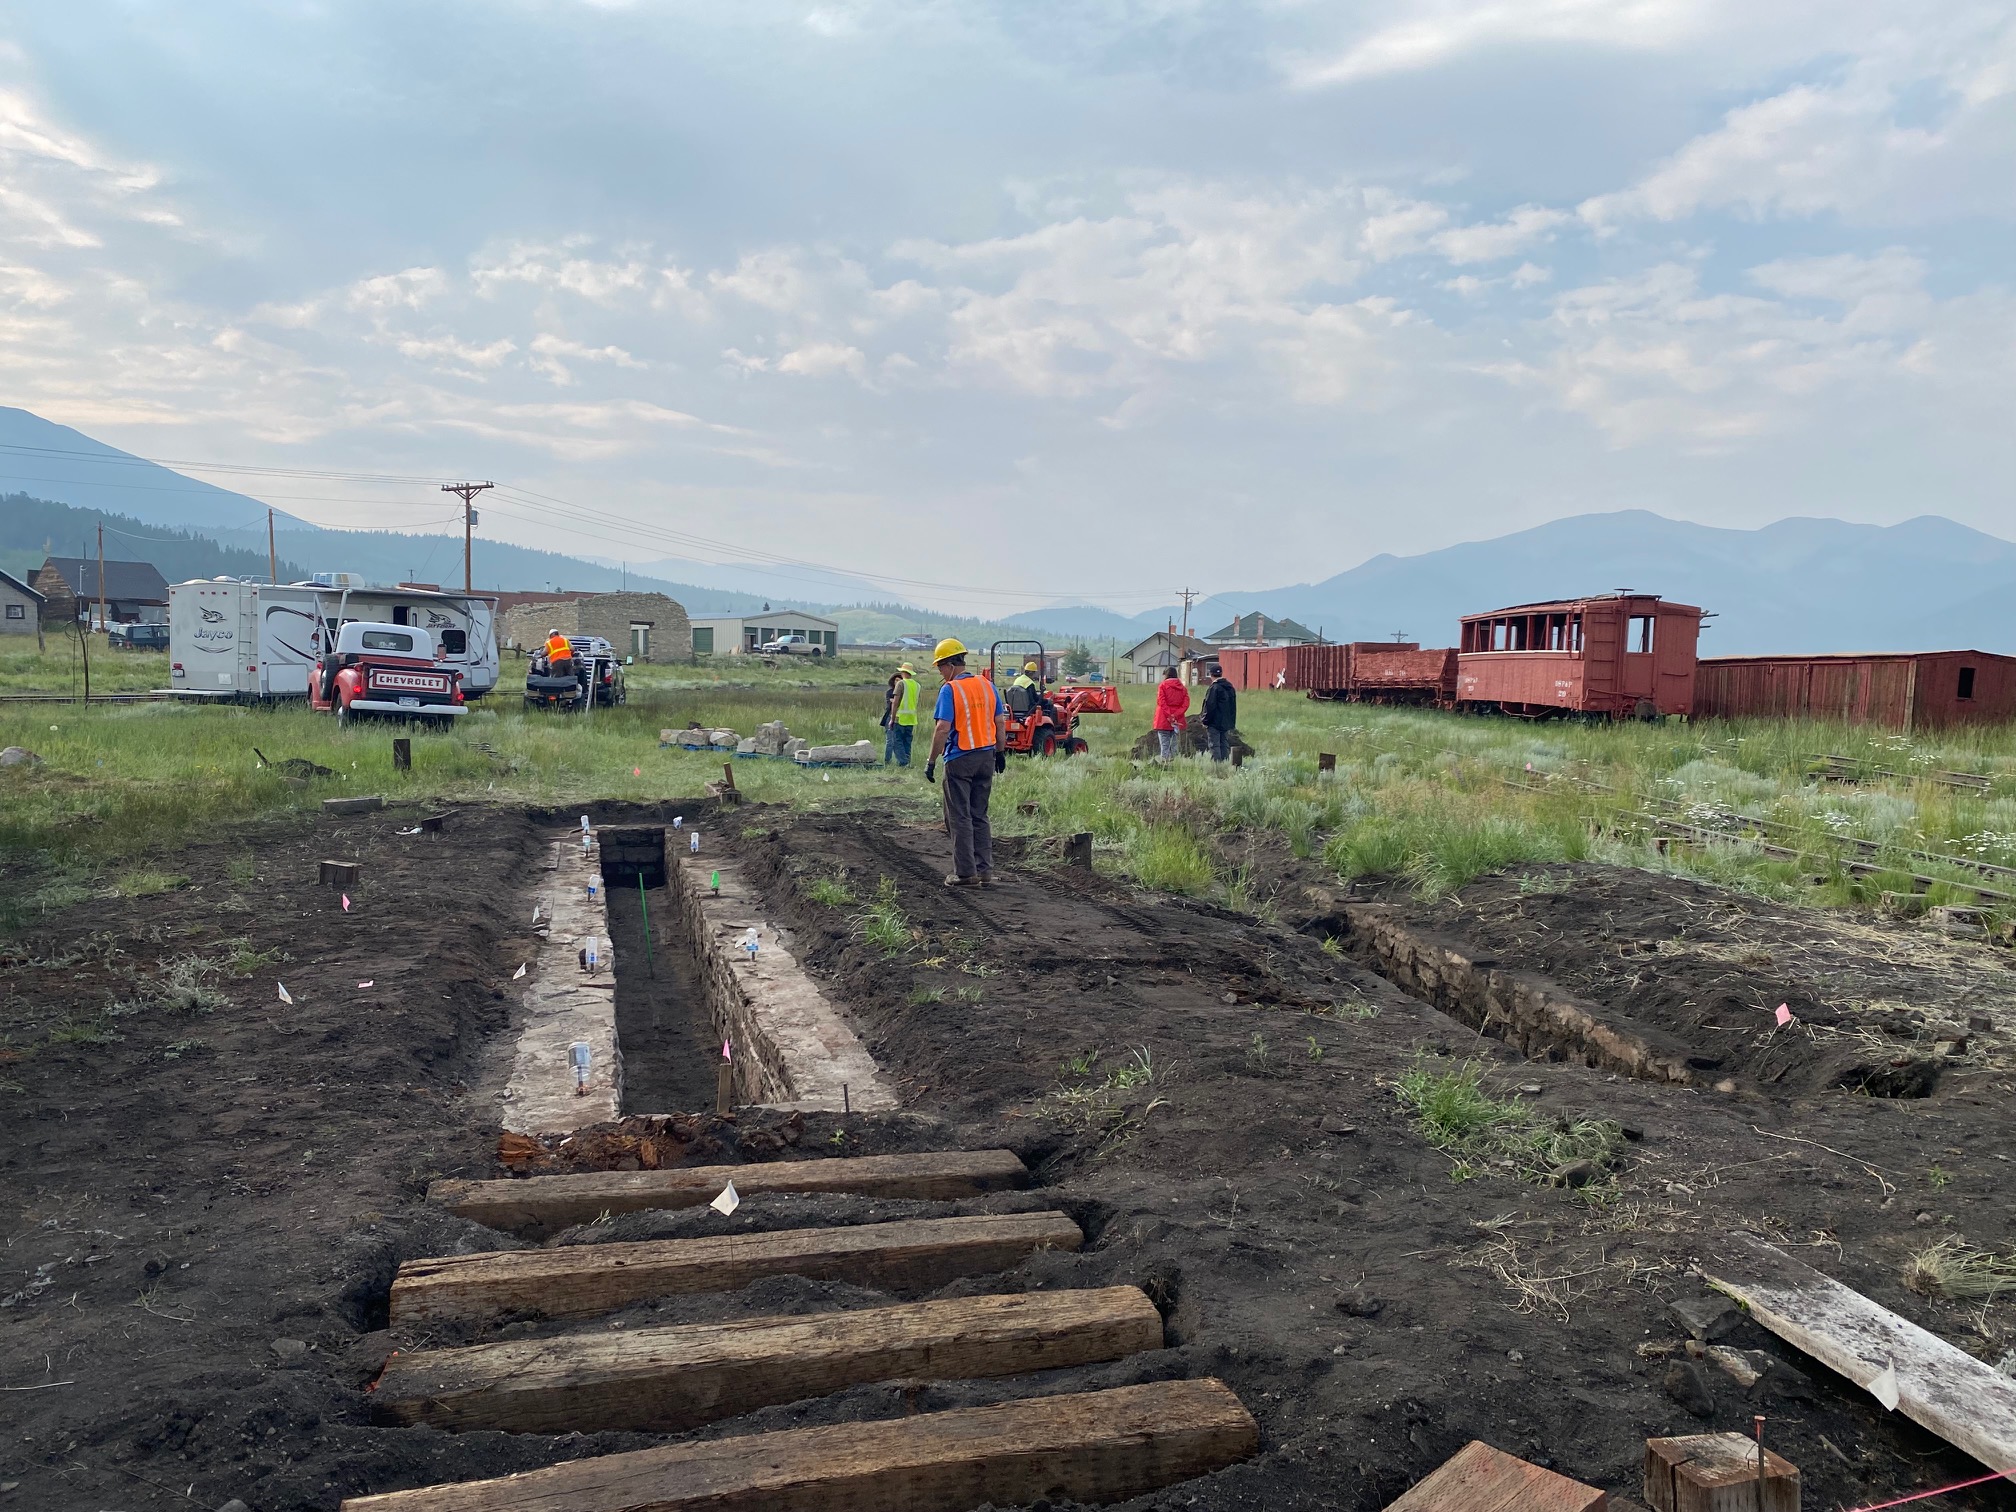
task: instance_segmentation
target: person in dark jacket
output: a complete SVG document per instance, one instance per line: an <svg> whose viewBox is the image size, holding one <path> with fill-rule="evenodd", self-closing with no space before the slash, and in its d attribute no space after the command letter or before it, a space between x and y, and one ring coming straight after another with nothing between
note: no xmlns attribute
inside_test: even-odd
<svg viewBox="0 0 2016 1512"><path fill-rule="evenodd" d="M1236 728L1236 691L1216 663L1209 668L1209 683L1202 702L1201 720L1206 732L1211 758L1215 763L1228 760L1231 735Z"/></svg>

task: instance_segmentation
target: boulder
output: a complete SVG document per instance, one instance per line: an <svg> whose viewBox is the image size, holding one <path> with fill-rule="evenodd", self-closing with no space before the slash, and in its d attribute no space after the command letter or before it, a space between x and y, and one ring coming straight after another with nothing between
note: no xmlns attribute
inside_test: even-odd
<svg viewBox="0 0 2016 1512"><path fill-rule="evenodd" d="M757 754L757 738L752 736L741 739L736 746L736 754L741 755L752 755Z"/></svg>
<svg viewBox="0 0 2016 1512"><path fill-rule="evenodd" d="M12 766L40 764L41 758L35 753L19 746L10 746L0 751L0 766Z"/></svg>
<svg viewBox="0 0 2016 1512"><path fill-rule="evenodd" d="M796 755L800 762L826 764L873 765L879 760L879 754L869 741L863 740L852 744L809 746Z"/></svg>
<svg viewBox="0 0 2016 1512"><path fill-rule="evenodd" d="M712 746L717 749L732 750L737 748L741 738L738 732L725 728L718 728L709 732Z"/></svg>

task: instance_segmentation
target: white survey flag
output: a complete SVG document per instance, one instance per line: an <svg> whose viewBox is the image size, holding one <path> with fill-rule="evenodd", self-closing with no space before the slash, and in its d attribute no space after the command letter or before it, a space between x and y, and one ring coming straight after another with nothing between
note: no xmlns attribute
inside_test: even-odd
<svg viewBox="0 0 2016 1512"><path fill-rule="evenodd" d="M731 1180L709 1206L725 1216L730 1215L740 1206L740 1199Z"/></svg>
<svg viewBox="0 0 2016 1512"><path fill-rule="evenodd" d="M291 1004L295 1001L284 985L284 983L276 983L279 1001L287 1004Z"/></svg>

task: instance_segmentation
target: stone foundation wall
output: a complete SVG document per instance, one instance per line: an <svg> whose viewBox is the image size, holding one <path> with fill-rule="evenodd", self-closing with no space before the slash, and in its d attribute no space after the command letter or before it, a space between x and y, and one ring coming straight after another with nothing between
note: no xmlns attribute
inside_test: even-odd
<svg viewBox="0 0 2016 1512"><path fill-rule="evenodd" d="M697 955L715 1035L727 1038L733 1047L734 1096L738 1104L759 1103L809 1111L890 1110L900 1105L869 1053L840 1012L804 972L762 912L760 895L744 884L734 863L682 851L683 832L669 834L668 870L682 920ZM758 930L759 949L753 962L739 944L752 926ZM709 877L718 870L722 881L719 896L712 891Z"/></svg>
<svg viewBox="0 0 2016 1512"><path fill-rule="evenodd" d="M1396 912L1380 905L1346 904L1342 911L1349 927L1346 942L1353 954L1405 991L1470 1026L1510 1044L1530 1058L1565 1059L1651 1081L1692 1086L1700 1079L1689 1065L1690 1048L1678 1038L1647 1026L1619 1023L1600 1006L1575 997L1540 976L1501 969L1493 959L1471 956L1453 943L1410 929Z"/></svg>

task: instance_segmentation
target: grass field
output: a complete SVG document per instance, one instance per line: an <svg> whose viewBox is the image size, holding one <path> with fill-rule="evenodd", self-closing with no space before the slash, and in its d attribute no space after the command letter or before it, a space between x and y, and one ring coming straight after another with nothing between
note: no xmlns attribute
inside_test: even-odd
<svg viewBox="0 0 2016 1512"><path fill-rule="evenodd" d="M1285 850L1342 877L1396 873L1430 896L1519 862L1598 859L1713 879L1779 899L1859 907L1911 889L1910 871L1940 880L1921 900L1972 902L1965 869L1902 855L1913 850L2016 866L2016 729L1963 730L1924 739L1819 723L1549 724L1317 703L1286 692L1242 695L1242 732L1261 754L1237 771L1200 761L1132 762L1126 750L1147 725L1146 689L1126 688L1127 714L1086 720L1091 759L1014 762L994 809L1003 832L1094 833L1099 863L1163 889L1256 907L1266 880L1224 860L1226 831L1275 834ZM695 721L749 731L775 717L816 743L878 738L880 659L762 666L748 663L633 669L631 703L587 718L528 714L505 694L449 732L417 736L412 772L392 771L390 726L347 729L304 709L0 704L0 744L30 747L43 762L0 771L0 862L10 874L0 918L16 926L105 888L147 888L175 875L173 851L193 833L245 816L312 810L323 796L344 791L430 799L552 802L697 794L724 758L660 748L658 731ZM778 761L738 762L738 782L754 799L825 806L881 798L921 818L936 808L920 771L808 771ZM1864 760L1903 775L1850 786L1816 781L1807 770L1822 752ZM255 748L270 758L308 757L338 774L302 790L259 762ZM1680 819L1726 838L1661 851L1648 813ZM6 691L57 675L61 650L26 668L8 653ZM1895 872L1857 878L1839 864L1858 839ZM1946 769L1994 778L1989 794L1955 791L1921 776ZM1771 822L1770 843L1798 854L1774 859L1759 847L1748 820ZM1336 754L1336 772L1318 774L1318 752Z"/></svg>

